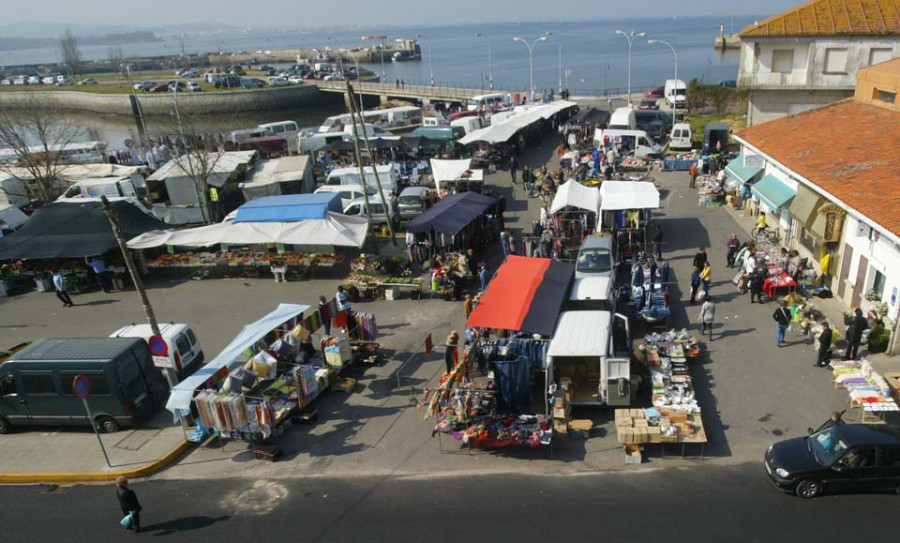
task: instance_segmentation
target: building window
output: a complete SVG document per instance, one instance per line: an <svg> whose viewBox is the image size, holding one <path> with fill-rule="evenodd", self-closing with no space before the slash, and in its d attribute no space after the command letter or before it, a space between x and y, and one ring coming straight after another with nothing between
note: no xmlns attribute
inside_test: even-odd
<svg viewBox="0 0 900 543"><path fill-rule="evenodd" d="M794 53L793 49L779 49L773 51L772 72L781 73L789 73L793 71L793 65Z"/></svg>
<svg viewBox="0 0 900 543"><path fill-rule="evenodd" d="M896 100L897 93L895 92L881 90L876 88L873 94L874 94L873 99L887 103L894 104Z"/></svg>
<svg viewBox="0 0 900 543"><path fill-rule="evenodd" d="M800 241L801 245L811 254L816 255L820 254L822 246L820 241L805 228L801 230L799 242Z"/></svg>
<svg viewBox="0 0 900 543"><path fill-rule="evenodd" d="M883 62L890 60L892 57L892 48L871 48L869 56L869 65L877 64Z"/></svg>
<svg viewBox="0 0 900 543"><path fill-rule="evenodd" d="M874 269L874 277L872 285L872 290L876 296L878 300L882 300L884 292L885 287L886 279L885 275L878 271Z"/></svg>
<svg viewBox="0 0 900 543"><path fill-rule="evenodd" d="M829 74L846 74L848 50L845 48L828 48L825 52L825 58L824 73Z"/></svg>

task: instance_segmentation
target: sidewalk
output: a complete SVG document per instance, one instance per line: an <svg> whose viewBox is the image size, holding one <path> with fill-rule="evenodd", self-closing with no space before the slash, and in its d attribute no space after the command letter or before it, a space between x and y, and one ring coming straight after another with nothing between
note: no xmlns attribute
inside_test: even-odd
<svg viewBox="0 0 900 543"><path fill-rule="evenodd" d="M43 431L39 428L22 429L0 437L5 454L0 455L0 483L70 482L111 480L121 474L130 477L140 477L155 473L176 459L188 449L181 426L173 426L170 414L165 409L139 428L122 430L111 434L100 434L112 466L107 466L94 433L87 427L53 428L49 431Z"/></svg>

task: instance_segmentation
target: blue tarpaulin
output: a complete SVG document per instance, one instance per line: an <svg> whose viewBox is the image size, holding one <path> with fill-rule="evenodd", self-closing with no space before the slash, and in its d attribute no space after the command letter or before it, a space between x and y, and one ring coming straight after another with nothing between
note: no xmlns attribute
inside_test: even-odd
<svg viewBox="0 0 900 543"><path fill-rule="evenodd" d="M238 210L233 223L248 222L295 222L313 219L325 219L328 211L342 213L340 193L320 193L314 194L279 195L259 197L243 204Z"/></svg>
<svg viewBox="0 0 900 543"><path fill-rule="evenodd" d="M423 232L433 229L437 232L448 235L454 235L492 206L499 201L495 198L472 192L462 192L445 197L432 207L410 221L406 225L406 230L410 232Z"/></svg>

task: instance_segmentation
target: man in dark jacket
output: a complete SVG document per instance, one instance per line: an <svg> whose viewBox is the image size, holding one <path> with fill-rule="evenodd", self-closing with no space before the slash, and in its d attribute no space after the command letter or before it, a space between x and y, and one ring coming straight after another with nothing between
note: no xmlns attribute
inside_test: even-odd
<svg viewBox="0 0 900 543"><path fill-rule="evenodd" d="M763 288L765 280L765 277L763 273L759 271L754 271L748 279L750 293L751 303L754 303L754 297L757 302L762 303Z"/></svg>
<svg viewBox="0 0 900 543"><path fill-rule="evenodd" d="M818 353L816 367L826 367L829 363L829 357L833 336L833 332L827 322L823 322L823 330L819 338L820 343Z"/></svg>
<svg viewBox="0 0 900 543"><path fill-rule="evenodd" d="M696 253L693 259L693 266L700 270L703 270L704 266L708 259L705 247L700 247L698 253Z"/></svg>
<svg viewBox="0 0 900 543"><path fill-rule="evenodd" d="M855 308L855 314L848 327L847 332L847 339L848 343L844 359L847 360L854 360L858 358L858 351L864 330L868 329L868 322L862 313L861 308Z"/></svg>
<svg viewBox="0 0 900 543"><path fill-rule="evenodd" d="M788 307L787 301L782 300L780 307L774 311L773 318L776 322L776 341L779 348L783 346L785 333L791 321L791 313Z"/></svg>
<svg viewBox="0 0 900 543"><path fill-rule="evenodd" d="M140 512L142 508L136 496L135 492L128 487L128 480L123 476L119 476L116 480L117 492L117 496L123 515L126 516L130 513L133 514L133 524L127 529L132 529L136 532L141 532L140 521Z"/></svg>

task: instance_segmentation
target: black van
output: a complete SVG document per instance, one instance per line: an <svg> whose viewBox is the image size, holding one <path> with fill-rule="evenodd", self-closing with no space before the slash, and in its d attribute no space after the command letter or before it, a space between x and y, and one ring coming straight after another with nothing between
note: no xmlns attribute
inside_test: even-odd
<svg viewBox="0 0 900 543"><path fill-rule="evenodd" d="M8 433L12 426L41 425L86 425L90 424L82 401L73 394L73 380L78 375L86 375L91 383L88 401L95 424L105 433L116 432L121 426L133 426L149 418L164 404L167 394L167 384L159 369L154 366L147 343L139 338L86 338L82 339L45 339L37 341L0 364L0 433Z"/></svg>
<svg viewBox="0 0 900 543"><path fill-rule="evenodd" d="M787 493L793 493L802 498L812 498L826 492L871 491L894 491L900 494L900 427L886 424L868 425L829 421L807 437L794 438L776 443L769 448L765 455L765 468L774 485Z"/></svg>

